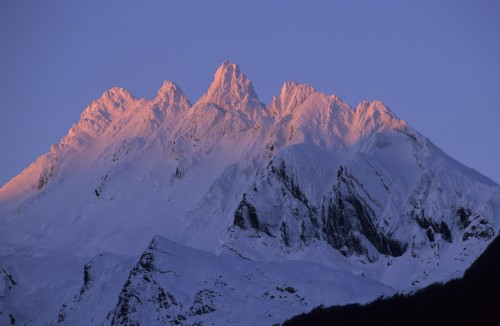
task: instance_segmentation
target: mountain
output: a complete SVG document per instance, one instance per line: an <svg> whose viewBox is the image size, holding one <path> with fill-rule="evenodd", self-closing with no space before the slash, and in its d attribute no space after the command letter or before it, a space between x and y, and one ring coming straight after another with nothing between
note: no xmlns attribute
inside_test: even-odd
<svg viewBox="0 0 500 326"><path fill-rule="evenodd" d="M88 106L61 142L0 189L0 261L3 283L0 294L0 317L3 323L50 324L107 324L202 323L274 324L321 304L328 305L363 302L401 291L410 291L435 282L461 276L500 231L500 185L453 160L378 101L363 101L354 109L334 95L327 95L309 86L287 81L268 106L261 103L251 83L235 63L225 62L217 71L209 90L193 105L176 83L165 81L155 99L138 99L122 88L112 88Z"/></svg>
<svg viewBox="0 0 500 326"><path fill-rule="evenodd" d="M495 239L464 274L463 278L452 280L443 284L434 284L409 295L397 295L387 298L380 298L375 301L365 305L354 304L325 308L319 307L306 314L302 314L286 321L283 325L364 325L372 323L388 325L424 325L440 325L444 324L463 325L479 324L484 325L494 324L498 318L496 311L500 302L500 281L498 277L500 270L500 236Z"/></svg>

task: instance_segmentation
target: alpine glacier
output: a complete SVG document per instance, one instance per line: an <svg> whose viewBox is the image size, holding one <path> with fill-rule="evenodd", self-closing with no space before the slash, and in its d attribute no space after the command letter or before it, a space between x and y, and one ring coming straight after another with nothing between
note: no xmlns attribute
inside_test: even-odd
<svg viewBox="0 0 500 326"><path fill-rule="evenodd" d="M137 99L125 89L114 87L92 102L62 140L0 189L0 320L2 324L132 325L177 324L275 324L320 305L370 301L382 295L411 290L460 276L500 231L500 185L452 159L378 101L363 101L354 109L334 95L325 94L308 85L286 82L268 106L260 102L250 81L233 62L224 62L216 73L211 87L193 106L177 84L165 80L155 99Z"/></svg>

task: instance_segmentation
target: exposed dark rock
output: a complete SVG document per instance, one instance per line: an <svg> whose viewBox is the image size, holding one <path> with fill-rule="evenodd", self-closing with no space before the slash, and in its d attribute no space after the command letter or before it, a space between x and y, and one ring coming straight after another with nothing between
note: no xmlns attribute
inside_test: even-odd
<svg viewBox="0 0 500 326"><path fill-rule="evenodd" d="M142 269L142 272L151 272L155 270L154 261L154 254L151 252L146 252L142 254L140 260L139 259L139 264Z"/></svg>
<svg viewBox="0 0 500 326"><path fill-rule="evenodd" d="M490 221L480 214L476 213L475 215L469 208L460 207L456 213L459 219L458 222L459 228L464 231L463 235L462 240L465 241L472 237L479 239L488 240L493 238L495 234L493 227L490 222Z"/></svg>
<svg viewBox="0 0 500 326"><path fill-rule="evenodd" d="M99 184L94 190L94 194L95 192L96 197L100 197L103 192L104 186L106 181L108 177L107 174L103 176L102 176L100 180Z"/></svg>
<svg viewBox="0 0 500 326"><path fill-rule="evenodd" d="M182 313L184 308L181 302L175 298L174 294L163 287L158 281L158 273L164 273L164 271L159 271L155 264L155 253L157 249L158 239L154 237L147 249L141 256L138 262L131 271L120 293L117 305L108 318L111 319L111 325L139 325L146 318L153 318L160 324L172 324L177 325L184 324L185 317Z"/></svg>
<svg viewBox="0 0 500 326"><path fill-rule="evenodd" d="M245 229L247 228L245 224L245 219L243 215L243 213L240 206L239 206L237 210L235 212L234 217L233 224L241 229ZM241 206L241 203L240 204Z"/></svg>
<svg viewBox="0 0 500 326"><path fill-rule="evenodd" d="M349 256L353 254L362 255L367 255L367 251L362 245L360 239L353 235L354 227L351 223L352 221L348 218L346 216L344 208L344 202L339 198L335 198L335 201L330 198L325 211L326 214L322 217L323 221L323 233L328 243L334 248L340 251L345 256Z"/></svg>
<svg viewBox="0 0 500 326"><path fill-rule="evenodd" d="M433 232L431 227L429 227L428 229L427 227L426 234L430 242L434 242L435 240L434 236L434 232Z"/></svg>
<svg viewBox="0 0 500 326"><path fill-rule="evenodd" d="M216 296L215 291L208 289L205 289L198 291L193 301L192 305L189 309L189 313L192 315L201 315L216 311L216 307L213 300Z"/></svg>
<svg viewBox="0 0 500 326"><path fill-rule="evenodd" d="M310 232L315 239L320 239L319 227L317 209L313 206L299 187L299 183L296 179L296 176L292 173L288 174L285 162L281 160L278 167L276 168L272 166L271 172L276 175L278 179L284 187L283 192L285 197L288 193L293 198L300 202L307 210L307 218L310 222L312 228L307 228L304 219L301 223L301 231L300 238L303 243L307 242L311 236Z"/></svg>
<svg viewBox="0 0 500 326"><path fill-rule="evenodd" d="M247 198L247 194L243 194L243 198L235 212L234 215L233 225L237 226L241 229L246 229L251 228L263 232L272 237L274 236L266 225L260 223L257 211L253 205L249 202Z"/></svg>
<svg viewBox="0 0 500 326"><path fill-rule="evenodd" d="M37 188L39 190L41 190L46 187L46 186L53 177L54 175L55 165L53 165L48 169L50 170L43 171L39 177Z"/></svg>
<svg viewBox="0 0 500 326"><path fill-rule="evenodd" d="M437 232L441 234L444 240L450 243L452 242L452 235L450 230L447 224L443 221L442 221L438 224L440 225L435 224L435 228L437 231Z"/></svg>
<svg viewBox="0 0 500 326"><path fill-rule="evenodd" d="M359 181L350 176L346 168L341 166L337 174L338 178L338 183L334 188L331 197L323 205L322 209L323 233L328 243L333 247L339 250L343 255L348 256L353 254L366 256L371 259L358 234L364 235L381 254L393 256L400 256L406 251L406 245L400 243L382 232L373 222L377 217L367 202L357 193L356 189L364 190L362 186L358 185ZM367 194L365 197L370 198Z"/></svg>
<svg viewBox="0 0 500 326"><path fill-rule="evenodd" d="M84 282L80 290L80 296L82 295L91 287L92 283L94 280L93 276L91 272L92 266L89 264L85 264L84 267Z"/></svg>
<svg viewBox="0 0 500 326"><path fill-rule="evenodd" d="M10 325L16 325L16 319L14 315L15 314L10 313L9 315L9 319Z"/></svg>
<svg viewBox="0 0 500 326"><path fill-rule="evenodd" d="M290 247L290 241L288 233L287 226L285 222L282 222L280 228L281 236L282 240L285 245L285 246Z"/></svg>
<svg viewBox="0 0 500 326"><path fill-rule="evenodd" d="M244 194L243 198L238 207L234 215L234 224L242 229L246 229L247 227L246 222L248 222L250 227L259 231L260 225L256 211L255 207L251 204L247 202L246 194Z"/></svg>
<svg viewBox="0 0 500 326"><path fill-rule="evenodd" d="M179 306L179 304L173 295L173 294L167 291L166 293L162 287L158 287L156 294L151 301L152 302L158 304L160 308L169 309L171 306L176 305L174 306Z"/></svg>
<svg viewBox="0 0 500 326"><path fill-rule="evenodd" d="M435 232L441 235L444 240L450 243L452 242L452 235L450 230L448 226L444 221L438 222L433 221L425 216L423 209L417 214L415 211L413 214L415 220L420 227L425 230L426 234L431 242L435 241L434 236ZM432 232L432 236L430 236L430 232Z"/></svg>
<svg viewBox="0 0 500 326"><path fill-rule="evenodd" d="M456 213L459 218L458 224L461 230L465 229L470 223L470 219L469 218L472 214L471 210L467 208L461 207L460 208L456 210L458 211Z"/></svg>
<svg viewBox="0 0 500 326"><path fill-rule="evenodd" d="M279 287L276 287L276 291L277 290L281 292L287 292L292 294L297 292L298 291L294 288L290 286L281 287L277 286Z"/></svg>
<svg viewBox="0 0 500 326"><path fill-rule="evenodd" d="M5 280L8 290L11 290L13 286L17 285L17 283L13 276L9 273L7 271L3 265L1 270Z"/></svg>
<svg viewBox="0 0 500 326"><path fill-rule="evenodd" d="M64 321L66 317L66 311L67 305L65 304L63 304L59 312L58 317L58 323L60 323L64 322Z"/></svg>

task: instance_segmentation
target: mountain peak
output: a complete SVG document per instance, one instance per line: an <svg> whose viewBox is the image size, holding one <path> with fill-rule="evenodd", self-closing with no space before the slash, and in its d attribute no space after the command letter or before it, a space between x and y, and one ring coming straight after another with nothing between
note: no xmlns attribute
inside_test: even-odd
<svg viewBox="0 0 500 326"><path fill-rule="evenodd" d="M388 118L400 120L390 111L390 109L379 100L373 100L369 101L365 100L360 102L355 110L355 114L359 117L365 116L366 117L371 117L373 116L377 118L383 116Z"/></svg>
<svg viewBox="0 0 500 326"><path fill-rule="evenodd" d="M182 91L178 85L176 83L169 80L165 80L162 85L158 91L158 96L162 96L166 94L171 94L179 92L183 93L182 92Z"/></svg>
<svg viewBox="0 0 500 326"><path fill-rule="evenodd" d="M357 128L361 132L365 132L368 130L372 130L384 127L389 127L396 130L403 130L407 128L407 123L403 120L398 118L388 107L378 100L374 100L370 101L361 101L355 111L355 118L357 122Z"/></svg>
<svg viewBox="0 0 500 326"><path fill-rule="evenodd" d="M229 61L225 61L218 69L215 74L214 79L208 91L200 100L200 102L209 102L217 105L226 110L239 109L245 106L250 101L255 101L259 102L258 98L254 90L251 82L240 70L238 65Z"/></svg>
<svg viewBox="0 0 500 326"><path fill-rule="evenodd" d="M129 100L135 99L135 98L132 93L130 93L127 89L120 87L112 87L112 88L104 92L100 99L101 100L111 100L116 102L120 101Z"/></svg>
<svg viewBox="0 0 500 326"><path fill-rule="evenodd" d="M225 60L218 69L216 73L229 70L237 70L239 73L239 68L238 64L235 63L229 60Z"/></svg>
<svg viewBox="0 0 500 326"><path fill-rule="evenodd" d="M155 101L163 103L170 105L179 105L187 107L191 106L189 99L185 95L181 88L175 83L166 79L163 84L158 91Z"/></svg>
<svg viewBox="0 0 500 326"><path fill-rule="evenodd" d="M276 115L287 114L293 113L294 109L304 102L312 93L316 92L316 89L307 84L299 84L293 81L288 81L283 84L281 92L279 96L275 96L271 104L271 108L272 112Z"/></svg>

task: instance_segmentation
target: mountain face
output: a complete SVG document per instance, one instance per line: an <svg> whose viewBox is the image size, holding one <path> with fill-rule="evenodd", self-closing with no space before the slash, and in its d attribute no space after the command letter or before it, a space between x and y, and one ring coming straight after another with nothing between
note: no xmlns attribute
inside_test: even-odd
<svg viewBox="0 0 500 326"><path fill-rule="evenodd" d="M112 88L86 108L78 121L58 144L0 189L0 263L1 267L0 308L2 323L51 324L221 324L275 324L320 304L327 305L368 301L381 295L410 290L461 275L500 230L500 186L485 177L453 160L378 101L363 101L354 109L334 95L324 94L307 85L287 82L267 107L259 101L251 83L234 63L226 62L217 71L212 85L194 106L174 82L165 81L155 99L138 99L122 88Z"/></svg>
<svg viewBox="0 0 500 326"><path fill-rule="evenodd" d="M463 278L451 280L445 283L437 283L410 294L400 294L385 298L380 298L368 304L351 304L326 308L318 307L308 313L299 315L282 324L287 326L296 325L365 325L373 323L387 325L424 325L428 324L437 325L447 324L456 325L469 325L476 324L485 325L494 324L498 318L496 311L500 302L500 281L498 277L500 270L500 237L497 236L493 241L472 265L465 272Z"/></svg>

